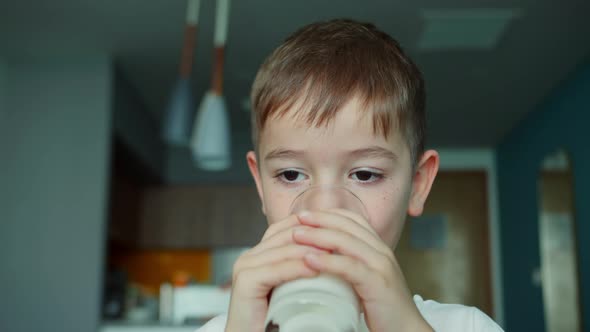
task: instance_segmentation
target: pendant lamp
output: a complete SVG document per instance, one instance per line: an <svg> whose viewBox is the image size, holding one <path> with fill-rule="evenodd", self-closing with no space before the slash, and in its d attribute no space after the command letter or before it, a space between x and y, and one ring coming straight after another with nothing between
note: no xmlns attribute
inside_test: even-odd
<svg viewBox="0 0 590 332"><path fill-rule="evenodd" d="M219 171L228 169L231 165L231 157L229 116L223 94L223 73L225 44L227 35L230 0L217 0L214 42L214 51L213 72L210 90L205 94L197 112L190 144L193 158L197 166L201 169L209 171Z"/></svg>
<svg viewBox="0 0 590 332"><path fill-rule="evenodd" d="M193 98L190 79L192 68L197 30L200 2L200 0L188 0L186 16L186 22L184 34L184 39L179 70L179 77L171 94L168 106L164 117L164 121L162 129L162 137L165 142L171 145L188 145L191 134L191 124L193 120L194 108L195 104Z"/></svg>

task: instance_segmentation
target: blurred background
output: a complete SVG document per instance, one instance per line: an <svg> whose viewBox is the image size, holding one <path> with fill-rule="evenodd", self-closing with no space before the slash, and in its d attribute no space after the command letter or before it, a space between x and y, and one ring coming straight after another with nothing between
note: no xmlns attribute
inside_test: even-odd
<svg viewBox="0 0 590 332"><path fill-rule="evenodd" d="M343 17L372 22L398 40L424 73L428 97L428 145L441 153L441 168L423 217L409 220L396 253L413 292L434 300L477 306L509 331L590 331L590 135L587 127L590 122L590 2L584 0L440 1L308 1L234 0L229 8L226 44L215 41L216 1L201 0L198 15L187 14L187 0L158 1L0 0L0 331L191 331L227 306L232 263L240 253L258 241L266 226L244 156L251 149L249 88L261 62L289 33L310 22ZM204 119L195 116L206 93L215 87L211 77L223 80L223 106L231 129L214 131L230 143L223 170L209 171L195 163L196 145L192 139L180 144L161 133L169 131L181 136ZM179 103L189 110L176 130L171 119Z"/></svg>

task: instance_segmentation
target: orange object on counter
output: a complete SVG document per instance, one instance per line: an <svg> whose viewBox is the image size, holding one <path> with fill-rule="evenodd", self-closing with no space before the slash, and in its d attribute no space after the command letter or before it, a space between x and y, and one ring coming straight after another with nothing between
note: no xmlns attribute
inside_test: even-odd
<svg viewBox="0 0 590 332"><path fill-rule="evenodd" d="M153 294L158 294L160 285L165 282L171 283L175 286L182 286L187 285L193 280L197 282L206 283L211 281L211 255L209 250L143 250L137 249L131 250L130 249L113 252L109 255L109 265L125 270L128 274L128 281L141 285L144 289Z"/></svg>
<svg viewBox="0 0 590 332"><path fill-rule="evenodd" d="M177 271L173 273L172 282L172 284L176 287L181 287L186 286L190 283L191 279L191 275L188 272L184 271Z"/></svg>

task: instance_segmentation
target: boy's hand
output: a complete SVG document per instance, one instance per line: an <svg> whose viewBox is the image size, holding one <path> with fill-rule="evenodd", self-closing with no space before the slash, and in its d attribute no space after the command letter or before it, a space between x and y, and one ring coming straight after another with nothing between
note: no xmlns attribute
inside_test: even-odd
<svg viewBox="0 0 590 332"><path fill-rule="evenodd" d="M265 233L260 243L240 256L233 268L232 289L230 305L226 327L226 331L264 331L264 323L268 308L268 295L273 288L285 282L305 277L312 277L318 275L318 271L308 266L303 259L306 254L313 253L320 254L326 251L295 243L293 239L294 230L311 228L301 224L296 216L291 216L270 226Z"/></svg>
<svg viewBox="0 0 590 332"><path fill-rule="evenodd" d="M304 261L309 267L320 272L336 275L347 281L352 285L360 299L368 328L371 332L394 331L434 331L421 315L413 301L398 263L392 251L380 238L364 218L345 210L335 209L321 212L305 212L299 216L300 224L312 227L302 228L297 228L294 233L294 239L297 243L327 250L337 254L331 254L327 252L305 254Z"/></svg>

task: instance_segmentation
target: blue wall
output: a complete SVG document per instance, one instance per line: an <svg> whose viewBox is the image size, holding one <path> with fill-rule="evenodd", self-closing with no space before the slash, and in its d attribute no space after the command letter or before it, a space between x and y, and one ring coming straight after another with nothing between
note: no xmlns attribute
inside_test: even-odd
<svg viewBox="0 0 590 332"><path fill-rule="evenodd" d="M582 65L508 135L497 148L497 161L501 227L504 294L505 328L510 331L545 331L544 312L541 287L533 285L531 275L534 268L540 265L538 218L538 192L537 187L538 173L543 159L558 148L563 147L569 152L573 164L578 252L578 260L583 331L590 332L590 126L590 61Z"/></svg>
<svg viewBox="0 0 590 332"><path fill-rule="evenodd" d="M6 66L3 59L1 57L0 59L0 110L5 107L4 102L5 104L5 96L7 88L6 87L7 73ZM0 118L0 121L2 121L2 118ZM0 114L1 117L3 115L1 114Z"/></svg>

